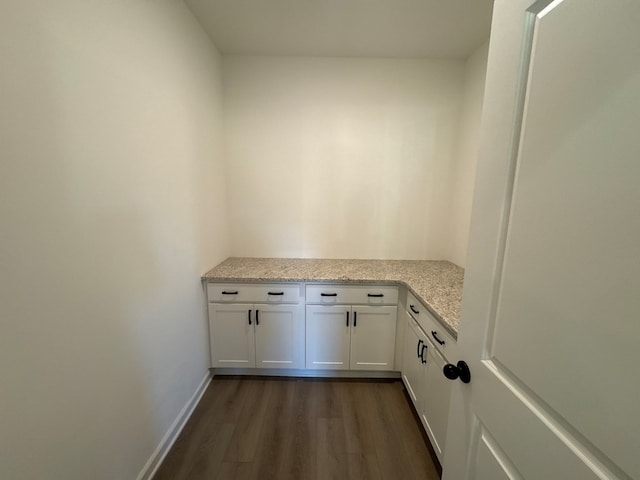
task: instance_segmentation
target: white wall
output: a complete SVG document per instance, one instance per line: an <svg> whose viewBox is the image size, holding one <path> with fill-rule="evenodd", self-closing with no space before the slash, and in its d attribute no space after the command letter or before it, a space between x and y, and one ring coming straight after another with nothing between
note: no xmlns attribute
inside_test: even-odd
<svg viewBox="0 0 640 480"><path fill-rule="evenodd" d="M475 179L484 91L487 64L488 42L476 50L467 60L465 64L465 77L461 118L458 131L457 150L454 158L451 194L449 234L450 238L449 249L447 259L463 267L465 266Z"/></svg>
<svg viewBox="0 0 640 480"><path fill-rule="evenodd" d="M0 4L0 319L0 478L67 479L134 479L207 373L207 327L199 275L228 255L225 174L221 160L221 80L219 56L181 1L107 0L88 2L77 0L25 0Z"/></svg>
<svg viewBox="0 0 640 480"><path fill-rule="evenodd" d="M464 62L452 61L293 57L232 57L223 59L226 158L228 162L229 208L232 254L239 256L428 259L446 258L449 251L450 187L464 77Z"/></svg>

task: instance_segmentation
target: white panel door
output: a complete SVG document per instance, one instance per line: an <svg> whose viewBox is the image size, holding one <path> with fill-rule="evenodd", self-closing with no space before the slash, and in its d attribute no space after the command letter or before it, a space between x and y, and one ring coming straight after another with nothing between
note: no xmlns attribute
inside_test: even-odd
<svg viewBox="0 0 640 480"><path fill-rule="evenodd" d="M250 368L255 367L255 350L254 345L253 306L249 304L209 304L209 316L212 366L218 368Z"/></svg>
<svg viewBox="0 0 640 480"><path fill-rule="evenodd" d="M350 369L355 370L392 370L394 361L397 306L352 306L352 313L353 319L352 323L350 357Z"/></svg>
<svg viewBox="0 0 640 480"><path fill-rule="evenodd" d="M277 305L255 304L255 333L256 367L261 368L297 368L297 343L298 305Z"/></svg>
<svg viewBox="0 0 640 480"><path fill-rule="evenodd" d="M306 306L306 325L305 345L306 355L306 369L349 369L349 352L351 312L350 307L340 306Z"/></svg>
<svg viewBox="0 0 640 480"><path fill-rule="evenodd" d="M640 479L640 370L640 89L640 2L629 0L579 0L549 1L499 0L495 2L479 163L458 344L461 359L470 365L471 383L454 382L444 469L445 480L542 479Z"/></svg>

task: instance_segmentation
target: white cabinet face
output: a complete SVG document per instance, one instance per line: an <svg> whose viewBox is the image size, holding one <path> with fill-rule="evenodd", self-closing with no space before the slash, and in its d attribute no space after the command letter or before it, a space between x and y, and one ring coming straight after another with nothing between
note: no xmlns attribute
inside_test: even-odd
<svg viewBox="0 0 640 480"><path fill-rule="evenodd" d="M297 351L296 347L298 319L297 315L298 307L294 305L254 305L255 311L255 335L256 367L261 368L297 368Z"/></svg>
<svg viewBox="0 0 640 480"><path fill-rule="evenodd" d="M395 339L397 308L393 306L353 306L350 345L350 368L354 370L392 370L393 366L395 350Z"/></svg>
<svg viewBox="0 0 640 480"><path fill-rule="evenodd" d="M424 394L424 399L423 422L426 426L428 435L439 459L442 461L442 456L445 444L452 384L443 374L443 368L447 362L444 359L435 349L432 344L427 343L427 348L425 355L427 361L426 368L426 386Z"/></svg>
<svg viewBox="0 0 640 480"><path fill-rule="evenodd" d="M405 334L402 378L417 411L422 419L424 392L424 375L425 377L423 358L424 358L425 340L424 335L415 322L408 314L405 314Z"/></svg>
<svg viewBox="0 0 640 480"><path fill-rule="evenodd" d="M248 304L209 304L209 313L212 367L221 368L250 368L255 366L254 332L252 316L253 306Z"/></svg>
<svg viewBox="0 0 640 480"><path fill-rule="evenodd" d="M349 352L351 312L349 307L337 306L306 306L306 369L349 369Z"/></svg>

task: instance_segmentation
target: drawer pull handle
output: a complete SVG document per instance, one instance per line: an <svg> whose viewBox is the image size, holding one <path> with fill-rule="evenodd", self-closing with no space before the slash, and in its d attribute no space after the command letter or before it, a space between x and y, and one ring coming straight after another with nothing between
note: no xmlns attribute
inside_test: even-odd
<svg viewBox="0 0 640 480"><path fill-rule="evenodd" d="M346 327L349 327L349 311L347 311L346 314Z"/></svg>
<svg viewBox="0 0 640 480"><path fill-rule="evenodd" d="M356 327L357 327L357 312L354 311L354 315L353 326Z"/></svg>
<svg viewBox="0 0 640 480"><path fill-rule="evenodd" d="M259 322L259 310L256 310L256 316L255 314L256 321L256 325L257 327L260 323Z"/></svg>
<svg viewBox="0 0 640 480"><path fill-rule="evenodd" d="M337 293L321 293L320 295L323 297L337 297Z"/></svg>
<svg viewBox="0 0 640 480"><path fill-rule="evenodd" d="M251 311L253 310L249 309L248 312L248 324L251 325L252 325L251 316Z"/></svg>
<svg viewBox="0 0 640 480"><path fill-rule="evenodd" d="M418 358L423 358L421 357L422 353L421 345L424 343L423 340L419 339L417 345L417 354Z"/></svg>
<svg viewBox="0 0 640 480"><path fill-rule="evenodd" d="M367 296L370 297L376 298L380 298L384 297L384 294L374 294L368 293Z"/></svg>
<svg viewBox="0 0 640 480"><path fill-rule="evenodd" d="M284 292L268 292L268 295L271 296L283 296L284 294Z"/></svg>
<svg viewBox="0 0 640 480"><path fill-rule="evenodd" d="M415 309L414 305L410 305L410 310L415 314L419 314L419 311L416 309Z"/></svg>
<svg viewBox="0 0 640 480"><path fill-rule="evenodd" d="M437 335L437 332L435 331L431 331L431 334L434 339L435 339L438 344L443 345L445 344L445 341L440 339Z"/></svg>
<svg viewBox="0 0 640 480"><path fill-rule="evenodd" d="M238 293L238 291L221 291L222 295L237 295Z"/></svg>

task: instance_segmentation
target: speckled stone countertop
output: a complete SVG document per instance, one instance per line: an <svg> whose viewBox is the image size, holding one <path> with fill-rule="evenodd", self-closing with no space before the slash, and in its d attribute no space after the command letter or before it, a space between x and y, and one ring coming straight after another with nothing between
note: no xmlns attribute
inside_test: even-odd
<svg viewBox="0 0 640 480"><path fill-rule="evenodd" d="M457 338L464 272L462 268L448 261L375 260L319 259L258 258L230 257L203 275L202 279L206 281L228 282L313 282L366 283L397 283L406 286L433 314L453 336Z"/></svg>

